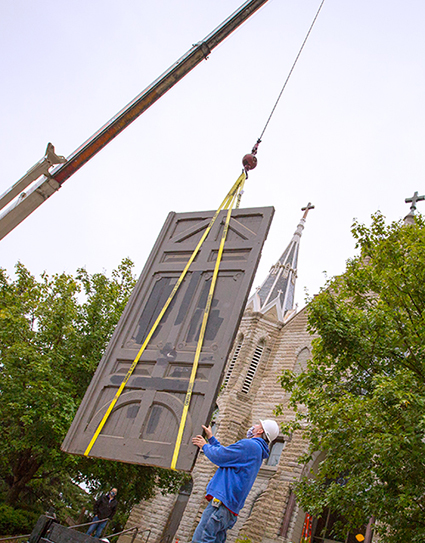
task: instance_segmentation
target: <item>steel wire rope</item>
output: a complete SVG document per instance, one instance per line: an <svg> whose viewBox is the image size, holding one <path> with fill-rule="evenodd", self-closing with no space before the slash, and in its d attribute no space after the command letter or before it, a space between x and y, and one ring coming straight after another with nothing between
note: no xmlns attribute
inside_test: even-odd
<svg viewBox="0 0 425 543"><path fill-rule="evenodd" d="M287 77L282 88L274 105L265 125L257 142L257 144L261 141L271 119L274 113L282 95L290 78L300 56L305 45L314 26L320 12L325 1L326 0L322 0L322 1L311 24L297 55L294 61Z"/></svg>

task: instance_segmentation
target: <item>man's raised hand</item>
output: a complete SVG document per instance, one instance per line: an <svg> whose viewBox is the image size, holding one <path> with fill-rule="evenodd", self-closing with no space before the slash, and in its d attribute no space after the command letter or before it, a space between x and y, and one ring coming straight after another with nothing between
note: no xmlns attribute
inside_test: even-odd
<svg viewBox="0 0 425 543"><path fill-rule="evenodd" d="M207 426L202 425L202 427L205 432L208 441L212 436L213 434L212 431L211 426L205 427Z"/></svg>

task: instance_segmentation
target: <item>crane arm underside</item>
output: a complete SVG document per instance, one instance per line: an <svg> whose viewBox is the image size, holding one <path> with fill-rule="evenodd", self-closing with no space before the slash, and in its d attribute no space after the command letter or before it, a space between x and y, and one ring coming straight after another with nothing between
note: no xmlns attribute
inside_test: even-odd
<svg viewBox="0 0 425 543"><path fill-rule="evenodd" d="M0 198L0 209L15 200L0 217L0 240L4 237L28 216L48 198L61 187L63 183L129 125L211 53L211 51L269 0L249 0L202 41L195 45L182 57L106 124L65 160L60 157L54 156L60 161L48 163L46 156L40 161L22 178L5 193ZM18 194L32 182L33 186L25 193ZM57 164L61 163L49 171L53 164Z"/></svg>

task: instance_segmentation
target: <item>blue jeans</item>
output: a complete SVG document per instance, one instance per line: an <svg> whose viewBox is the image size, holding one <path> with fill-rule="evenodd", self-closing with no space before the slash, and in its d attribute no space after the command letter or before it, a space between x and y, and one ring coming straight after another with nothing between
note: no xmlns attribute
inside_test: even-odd
<svg viewBox="0 0 425 543"><path fill-rule="evenodd" d="M226 532L233 527L237 520L237 516L232 513L222 504L217 508L212 506L212 502L209 502L194 533L192 540L192 543L224 543L226 540Z"/></svg>
<svg viewBox="0 0 425 543"><path fill-rule="evenodd" d="M100 538L103 530L105 527L108 521L108 519L104 521L97 524L91 524L88 529L86 533L88 534L86 535L91 535L96 529L95 536L95 537ZM97 515L93 518L93 522L100 520Z"/></svg>

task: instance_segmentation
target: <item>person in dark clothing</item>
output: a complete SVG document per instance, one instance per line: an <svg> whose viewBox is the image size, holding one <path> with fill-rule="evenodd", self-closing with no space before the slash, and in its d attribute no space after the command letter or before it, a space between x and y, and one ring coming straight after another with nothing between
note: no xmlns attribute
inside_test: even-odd
<svg viewBox="0 0 425 543"><path fill-rule="evenodd" d="M249 493L253 485L263 460L269 457L269 446L278 436L280 430L275 420L260 420L260 422L249 429L247 433L247 437L227 447L223 447L213 435L210 427L203 426L208 442L200 435L193 437L192 442L202 450L207 458L219 467L206 488L206 498L209 502L193 535L192 543L225 543L227 531L233 527Z"/></svg>
<svg viewBox="0 0 425 543"><path fill-rule="evenodd" d="M95 531L95 537L99 538L109 519L112 519L116 512L118 503L116 497L117 493L117 489L113 488L109 493L101 496L96 502L94 508L94 515L93 522L102 521L95 524L91 524L87 531L87 535L92 535Z"/></svg>

